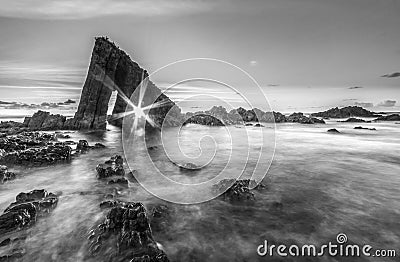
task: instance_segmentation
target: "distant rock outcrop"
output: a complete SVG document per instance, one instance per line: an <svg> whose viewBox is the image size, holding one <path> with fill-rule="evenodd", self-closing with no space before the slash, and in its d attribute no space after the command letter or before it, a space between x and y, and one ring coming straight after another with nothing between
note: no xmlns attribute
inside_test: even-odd
<svg viewBox="0 0 400 262"><path fill-rule="evenodd" d="M184 123L184 125L189 124L191 123L196 124L211 126L224 126L224 124L222 121L215 117L210 115L204 114L197 114L188 118Z"/></svg>
<svg viewBox="0 0 400 262"><path fill-rule="evenodd" d="M398 114L390 114L392 115L385 116L381 116L374 120L375 121L400 121L400 115Z"/></svg>
<svg viewBox="0 0 400 262"><path fill-rule="evenodd" d="M324 124L326 123L322 120L317 118L312 117L308 117L306 116L302 113L294 113L292 114L286 118L287 122L292 122L306 124L313 124L317 123Z"/></svg>
<svg viewBox="0 0 400 262"><path fill-rule="evenodd" d="M314 113L310 115L316 117L331 118L338 118L359 117L376 117L380 116L375 113L358 106L349 106L347 107L341 108L339 109L338 107L327 110L327 111L315 113Z"/></svg>
<svg viewBox="0 0 400 262"><path fill-rule="evenodd" d="M95 41L90 64L86 80L84 84L77 112L76 111L74 118L66 120L65 128L72 129L105 129L107 117L108 105L112 92L117 88L129 98L133 93L137 87L148 75L147 71L143 69L136 63L122 50L118 48L115 44L104 37L98 37ZM166 101L167 106L151 109L149 114L160 127L165 116L172 107L175 112L180 114L180 109L150 81L148 81L144 102L144 106L151 104L154 100L159 101ZM112 114L115 115L126 112L127 103L118 95ZM112 124L122 126L122 118L115 119L111 119ZM169 118L167 125L175 125L173 118Z"/></svg>
<svg viewBox="0 0 400 262"><path fill-rule="evenodd" d="M341 132L334 128L332 129L330 129L326 132L331 133L339 133Z"/></svg>
<svg viewBox="0 0 400 262"><path fill-rule="evenodd" d="M54 115L44 111L39 110L39 111L32 115L32 117L26 117L24 121L24 125L25 125L31 130L59 130L64 128L64 124L66 120L66 117L58 114Z"/></svg>
<svg viewBox="0 0 400 262"><path fill-rule="evenodd" d="M352 122L356 123L360 122L358 123L365 122L369 122L371 121L366 121L362 119L351 117L344 121L338 121L341 122Z"/></svg>

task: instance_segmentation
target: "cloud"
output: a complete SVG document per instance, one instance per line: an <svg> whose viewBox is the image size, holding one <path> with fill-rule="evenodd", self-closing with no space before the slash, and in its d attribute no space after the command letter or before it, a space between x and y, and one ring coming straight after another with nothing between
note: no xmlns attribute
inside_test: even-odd
<svg viewBox="0 0 400 262"><path fill-rule="evenodd" d="M178 15L184 13L188 13L205 12L213 9L216 1L206 0L201 1L193 0L172 0L168 1L162 0L97 0L93 1L83 0L17 0L2 0L0 7L0 16L7 17L27 18L36 19L81 19L104 16L111 15L128 15L145 16L168 15Z"/></svg>
<svg viewBox="0 0 400 262"><path fill-rule="evenodd" d="M352 86L354 87L349 87L349 89L360 89L364 87L359 86Z"/></svg>
<svg viewBox="0 0 400 262"><path fill-rule="evenodd" d="M392 100L386 100L378 104L378 106L387 107L394 107L396 103L396 101Z"/></svg>
<svg viewBox="0 0 400 262"><path fill-rule="evenodd" d="M400 77L400 72L394 72L396 73L386 74L381 76L381 77L390 78Z"/></svg>
<svg viewBox="0 0 400 262"><path fill-rule="evenodd" d="M355 102L354 105L355 105L368 108L371 107L375 106L374 105L373 103L367 102Z"/></svg>

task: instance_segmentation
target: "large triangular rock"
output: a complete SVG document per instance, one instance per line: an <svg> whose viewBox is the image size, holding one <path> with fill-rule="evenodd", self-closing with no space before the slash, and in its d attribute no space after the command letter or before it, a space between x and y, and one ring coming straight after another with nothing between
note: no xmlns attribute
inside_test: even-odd
<svg viewBox="0 0 400 262"><path fill-rule="evenodd" d="M105 37L98 37L95 41L90 64L86 80L84 84L77 112L75 114L74 118L67 120L63 127L73 129L105 129L106 127L108 106L112 91L116 90L117 86L129 99L142 80L148 76L147 72L136 63L132 61L128 55ZM157 98L157 101L162 100L169 100L168 106L155 109L150 112L156 123L161 124L166 114L172 106L178 116L180 112L179 108L152 83L149 80L146 96L148 100L154 100L154 95L161 96ZM118 95L113 111L113 116L125 112L127 103ZM122 118L114 119L110 123L120 126L122 125ZM170 121L169 125L173 125L178 124Z"/></svg>

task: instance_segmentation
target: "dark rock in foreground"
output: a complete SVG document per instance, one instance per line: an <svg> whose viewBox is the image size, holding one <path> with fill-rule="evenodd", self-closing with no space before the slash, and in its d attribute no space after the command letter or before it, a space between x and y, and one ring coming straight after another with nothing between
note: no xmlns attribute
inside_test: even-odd
<svg viewBox="0 0 400 262"><path fill-rule="evenodd" d="M392 115L378 117L378 118L373 121L400 121L400 115L398 114L390 114Z"/></svg>
<svg viewBox="0 0 400 262"><path fill-rule="evenodd" d="M338 130L333 128L334 129L330 129L326 132L333 133L340 133Z"/></svg>
<svg viewBox="0 0 400 262"><path fill-rule="evenodd" d="M16 196L16 201L8 206L0 217L0 236L6 233L25 228L35 223L38 218L39 217L47 213L48 213L56 207L58 201L58 197L54 193L49 193L45 190L34 190L27 193L21 193Z"/></svg>
<svg viewBox="0 0 400 262"><path fill-rule="evenodd" d="M213 190L217 193L225 192L221 196L224 200L233 201L233 202L238 201L254 201L255 199L254 194L250 188L254 187L254 189L260 189L266 186L261 183L257 185L256 181L248 179L241 180L229 179L224 179L219 182L213 186Z"/></svg>
<svg viewBox="0 0 400 262"><path fill-rule="evenodd" d="M353 116L360 117L376 117L380 116L375 113L358 106L349 106L347 107L341 108L339 109L338 107L327 110L327 111L315 113L314 113L310 115L316 117L329 118L342 118L355 117Z"/></svg>
<svg viewBox="0 0 400 262"><path fill-rule="evenodd" d="M153 262L165 262L169 261L165 253L159 249L156 241L154 240L144 205L140 203L116 201L109 201L102 203L102 208L111 208L107 214L105 220L96 228L91 231L89 237L89 250L92 257L97 257L103 261L122 261Z"/></svg>

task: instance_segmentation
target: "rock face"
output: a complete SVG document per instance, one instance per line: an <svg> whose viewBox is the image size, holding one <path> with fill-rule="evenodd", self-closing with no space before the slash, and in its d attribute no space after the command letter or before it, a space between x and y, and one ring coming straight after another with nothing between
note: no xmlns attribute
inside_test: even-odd
<svg viewBox="0 0 400 262"><path fill-rule="evenodd" d="M390 114L392 115L378 117L378 118L373 121L400 121L400 115L398 114Z"/></svg>
<svg viewBox="0 0 400 262"><path fill-rule="evenodd" d="M49 212L56 207L58 201L58 197L53 193L49 193L45 190L34 190L27 193L21 193L16 196L16 201L8 206L0 217L0 236L6 233L25 228L31 225L36 222L37 218Z"/></svg>
<svg viewBox="0 0 400 262"><path fill-rule="evenodd" d="M78 109L73 118L67 120L65 127L71 129L105 129L106 125L108 105L112 92L117 88L129 98L143 79L148 76L147 72L136 63L132 61L128 55L105 37L98 37L95 41L90 64L86 80L84 84ZM149 100L157 98L157 101L166 101L169 105L155 109L149 113L154 119L157 124L161 123L169 109L175 105L167 96L161 94L161 92L154 84L149 81L145 95ZM127 103L118 95L113 111L113 115L125 112ZM113 124L121 126L122 119L109 120ZM180 109L175 106L173 110L180 112ZM169 124L174 125L171 120ZM144 105L150 104L145 102Z"/></svg>
<svg viewBox="0 0 400 262"><path fill-rule="evenodd" d="M156 242L153 237L145 207L140 203L116 201L107 201L101 204L103 208L111 208L107 214L105 220L96 228L90 232L89 239L89 249L92 256L101 258L101 260L108 261L160 262L167 262L169 261L165 253L159 249Z"/></svg>
<svg viewBox="0 0 400 262"><path fill-rule="evenodd" d="M355 117L353 116L360 117L376 117L381 116L358 106L350 106L342 108L339 109L338 107L327 110L327 111L315 113L314 113L310 115L316 117L331 118L342 118Z"/></svg>

